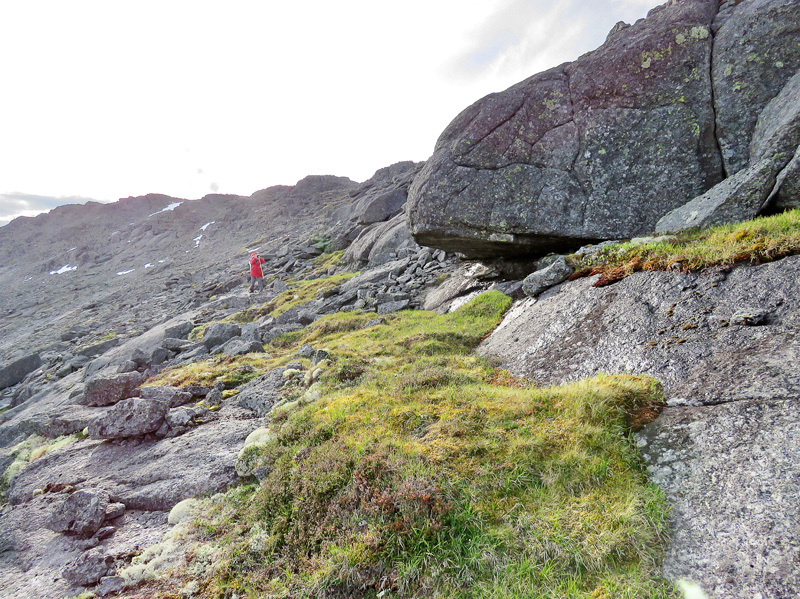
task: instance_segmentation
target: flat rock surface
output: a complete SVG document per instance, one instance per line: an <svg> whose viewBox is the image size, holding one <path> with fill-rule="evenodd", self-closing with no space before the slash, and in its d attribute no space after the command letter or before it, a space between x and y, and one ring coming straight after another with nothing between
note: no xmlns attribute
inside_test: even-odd
<svg viewBox="0 0 800 599"><path fill-rule="evenodd" d="M512 374L529 377L541 384L555 384L591 376L600 372L648 374L663 382L668 408L639 434L638 442L653 481L662 488L673 507L670 543L664 564L664 574L671 579L686 578L698 581L713 599L756 597L780 599L793 596L800 584L800 532L798 528L800 485L800 277L800 255L773 263L697 274L668 273L637 273L609 287L592 288L593 278L564 283L535 298L518 302L479 350L483 355L499 357ZM756 327L732 322L758 322L742 317L743 313L765 318Z"/></svg>

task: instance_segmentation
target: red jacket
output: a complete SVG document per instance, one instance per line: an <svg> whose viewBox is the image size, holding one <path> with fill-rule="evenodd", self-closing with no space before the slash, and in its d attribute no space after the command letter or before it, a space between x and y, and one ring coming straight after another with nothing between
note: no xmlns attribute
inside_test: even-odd
<svg viewBox="0 0 800 599"><path fill-rule="evenodd" d="M252 255L250 261L250 276L257 277L263 277L262 268L261 270L261 265L267 261L265 259L255 255Z"/></svg>

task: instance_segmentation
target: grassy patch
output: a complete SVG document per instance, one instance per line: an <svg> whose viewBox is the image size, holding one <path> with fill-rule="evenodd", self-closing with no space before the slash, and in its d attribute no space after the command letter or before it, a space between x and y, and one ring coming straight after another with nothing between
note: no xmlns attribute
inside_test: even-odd
<svg viewBox="0 0 800 599"><path fill-rule="evenodd" d="M12 448L7 454L15 458L0 477L0 501L5 501L5 494L14 478L30 463L50 452L67 446L86 437L85 432L81 432L52 439L36 435L32 435Z"/></svg>
<svg viewBox="0 0 800 599"><path fill-rule="evenodd" d="M291 281L288 283L289 289L281 293L267 305L271 311L269 315L276 317L292 308L308 303L316 299L318 293L332 289L343 283L358 273L343 273L327 277L307 280Z"/></svg>
<svg viewBox="0 0 800 599"><path fill-rule="evenodd" d="M305 342L331 350L333 360L318 382L321 397L311 404L300 402L272 420L269 442L248 449L267 474L260 484L245 485L207 501L195 519L185 577L199 581L199 597L500 597L672 598L672 588L658 577L668 511L662 493L648 482L629 434L632 415L661 402L660 388L649 378L608 375L560 387L537 388L472 356L473 347L498 324L511 300L502 294L489 292L449 315L409 310L387 316L387 324L364 328L366 315L346 313L320 319L295 338L287 353ZM192 555L203 553L204 574L198 577Z"/></svg>
<svg viewBox="0 0 800 599"><path fill-rule="evenodd" d="M690 230L676 234L673 241L637 245L630 242L610 245L591 256L572 256L568 259L576 271L572 278L600 274L596 287L611 283L638 271L670 270L695 271L714 266L730 266L740 263L758 264L800 253L800 210L792 210L777 215L762 217L746 222L726 225L702 230Z"/></svg>

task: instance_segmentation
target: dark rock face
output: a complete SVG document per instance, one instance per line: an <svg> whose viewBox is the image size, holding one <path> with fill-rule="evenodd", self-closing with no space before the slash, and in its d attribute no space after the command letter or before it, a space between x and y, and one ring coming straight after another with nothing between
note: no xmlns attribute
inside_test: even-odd
<svg viewBox="0 0 800 599"><path fill-rule="evenodd" d="M441 135L433 156L412 185L407 206L412 232L419 243L466 253L474 257L531 252L546 247L566 247L590 240L631 236L650 230L661 215L703 192L723 177L715 139L710 74L712 39L710 28L717 9L717 0L696 0L673 3L652 12L649 18L610 36L604 46L572 63L543 72L499 94L490 95L463 111Z"/></svg>
<svg viewBox="0 0 800 599"><path fill-rule="evenodd" d="M749 144L761 111L781 90L786 83L800 68L800 54L797 43L800 36L800 4L794 0L748 0L741 2L725 2L713 24L715 41L712 69L715 102L717 107L717 133L727 174L731 175L747 166Z"/></svg>
<svg viewBox="0 0 800 599"><path fill-rule="evenodd" d="M4 389L20 382L29 374L41 366L42 362L41 357L36 353L19 359L0 369L0 389Z"/></svg>
<svg viewBox="0 0 800 599"><path fill-rule="evenodd" d="M750 147L762 112L800 68L800 4L792 0L748 0L724 3L720 10L717 0L685 0L668 3L651 11L647 19L628 27L616 27L603 46L579 59L534 76L500 93L487 96L462 112L440 136L433 155L411 187L407 207L411 232L419 243L459 252L477 258L567 250L594 240L628 238L651 232L661 217L711 189L727 176L776 153L770 142L756 149ZM777 175L786 166L800 141L792 132L789 156L749 179L746 189L718 190L711 202L718 205L746 199L748 218L769 198ZM799 159L785 175L796 188Z"/></svg>
<svg viewBox="0 0 800 599"><path fill-rule="evenodd" d="M800 255L774 263L699 274L638 273L611 286L594 289L591 278L566 283L515 305L492 335L482 345L479 353L499 357L513 374L526 376L543 385L575 380L603 372L650 374L663 383L667 406L659 418L645 428L637 439L653 481L664 491L673 508L671 538L664 562L664 573L672 579L685 577L699 582L709 595L721 599L757 596L788 597L800 586L800 569L796 557L800 533L790 522L796 522L800 492L798 437L800 433L800 374L796 366L800 358Z"/></svg>

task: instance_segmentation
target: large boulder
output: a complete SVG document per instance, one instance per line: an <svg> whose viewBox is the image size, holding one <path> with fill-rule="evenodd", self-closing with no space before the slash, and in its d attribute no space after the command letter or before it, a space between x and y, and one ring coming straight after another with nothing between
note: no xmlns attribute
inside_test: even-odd
<svg viewBox="0 0 800 599"><path fill-rule="evenodd" d="M155 399L131 398L119 402L105 413L93 421L88 427L89 437L93 439L114 439L139 436L156 431L160 428L170 407L169 403Z"/></svg>
<svg viewBox="0 0 800 599"><path fill-rule="evenodd" d="M716 0L672 1L652 10L647 18L629 27L615 28L601 47L577 60L531 77L503 92L483 98L461 113L440 136L433 155L410 188L407 210L411 232L419 243L460 252L475 258L569 250L596 240L634 237L651 231L662 216L710 190L725 178L764 158L750 154L759 116L800 67L800 4L792 0L748 0L720 3ZM793 153L775 162L769 177L758 180L767 187L792 158ZM737 189L730 201L741 195L764 200L773 190L742 193ZM790 166L788 186L797 180L800 158ZM771 151L776 135L765 135L765 148ZM797 133L789 133L790 142L797 148Z"/></svg>
<svg viewBox="0 0 800 599"><path fill-rule="evenodd" d="M746 167L749 159L748 148L761 111L779 93L786 83L800 68L800 48L797 43L800 36L800 4L795 0L746 0L724 2L713 23L714 47L712 74L715 104L717 108L716 127L726 171L729 176Z"/></svg>
<svg viewBox="0 0 800 599"><path fill-rule="evenodd" d="M228 323L216 322L209 325L206 329L203 336L202 343L209 349L213 348L224 343L233 338L241 335L241 326Z"/></svg>
<svg viewBox="0 0 800 599"><path fill-rule="evenodd" d="M343 262L360 265L367 264L371 266L380 265L396 259L402 254L414 252L420 248L409 232L408 225L404 214L399 214L388 221L375 224L367 228L360 234L343 255Z"/></svg>
<svg viewBox="0 0 800 599"><path fill-rule="evenodd" d="M41 366L42 362L40 355L37 353L19 359L0 369L0 389L4 389L20 382L29 374Z"/></svg>
<svg viewBox="0 0 800 599"><path fill-rule="evenodd" d="M138 387L146 378L143 374L136 372L132 372L108 376L97 376L86 382L83 401L86 405L105 406L113 404L136 395Z"/></svg>

